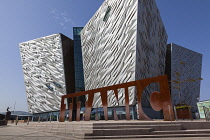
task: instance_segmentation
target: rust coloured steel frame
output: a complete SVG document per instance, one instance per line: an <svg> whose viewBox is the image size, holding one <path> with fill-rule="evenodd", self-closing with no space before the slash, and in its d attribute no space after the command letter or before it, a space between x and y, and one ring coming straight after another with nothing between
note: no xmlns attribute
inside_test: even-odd
<svg viewBox="0 0 210 140"><path fill-rule="evenodd" d="M135 86L137 90L137 98L138 102L139 118L141 120L151 120L143 111L141 104L141 99L143 91L149 84L154 83L159 83L160 87L160 92L155 91L151 94L150 99L150 103L152 107L155 111L158 111L163 110L164 120L167 121L173 121L174 119L174 115L172 110L172 105L169 88L167 77L168 76L164 75L162 76L155 77L134 81L130 82L116 85L100 88L87 91L84 91L76 93L66 95L62 96L61 103L60 118L59 122L64 122L65 120L65 108L64 99L76 97L86 95L88 95L88 100L86 101L85 110L85 120L88 121L90 120L90 117L92 106L94 95L95 93L100 92L103 107L104 111L105 120L108 120L108 113L107 104L108 106L107 99L107 91L112 90L114 91L117 101L118 99L118 89L123 88L125 89L125 100L126 116L126 120L130 120L129 99L128 87ZM80 113L77 113L77 121L79 121L79 117ZM80 108L81 107L77 108L77 112L80 112ZM69 110L72 111L72 105Z"/></svg>

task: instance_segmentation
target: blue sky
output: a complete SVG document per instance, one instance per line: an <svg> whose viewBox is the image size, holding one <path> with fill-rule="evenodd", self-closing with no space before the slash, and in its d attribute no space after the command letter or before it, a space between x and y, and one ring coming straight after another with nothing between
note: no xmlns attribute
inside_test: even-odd
<svg viewBox="0 0 210 140"><path fill-rule="evenodd" d="M19 43L56 33L62 33L72 39L72 27L80 27L84 26L97 10L104 0L36 0L1 0L0 9L0 64L0 112L4 112L9 105L13 111L15 102L16 102L16 110L20 110L27 111L27 106L24 82L20 56L19 47ZM210 46L209 48L210 40L210 1L208 0L155 0L159 8L163 22L167 31L168 37L168 43L174 43L203 54L202 78L204 79L201 83L201 95L200 100L210 99L209 88L208 88L210 81L210 76L209 72L210 68L208 60L210 60Z"/></svg>

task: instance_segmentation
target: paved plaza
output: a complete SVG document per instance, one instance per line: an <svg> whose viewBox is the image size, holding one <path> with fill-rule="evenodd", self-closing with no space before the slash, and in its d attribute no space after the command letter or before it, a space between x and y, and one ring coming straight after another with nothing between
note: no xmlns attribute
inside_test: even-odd
<svg viewBox="0 0 210 140"><path fill-rule="evenodd" d="M79 137L75 138L75 136L71 135L62 135L59 131L59 129L54 129L53 127L49 128L46 127L46 129L51 129L51 131L45 131L42 129L40 129L39 130L38 125L36 129L29 129L28 127L24 127L27 125L26 123L24 124L19 123L18 125L13 124L9 124L6 126L0 126L0 140L73 140L84 139ZM208 137L181 137L177 138L132 138L132 140L142 139L143 140L209 140L210 138ZM68 129L72 131L74 131L78 128L76 125L72 125L72 127ZM29 125L33 125L33 123L30 123ZM83 128L79 128L80 129L83 130L84 126ZM129 140L127 137L126 140ZM121 140L119 139L114 139L117 140ZM88 123L85 125L89 125ZM46 123L41 123L44 124ZM77 123L72 123L75 124Z"/></svg>
<svg viewBox="0 0 210 140"><path fill-rule="evenodd" d="M1 126L0 129L0 140L65 140L72 139L74 138L69 138L61 136L56 135L52 133L48 133L35 130L33 130L22 128L18 126L13 125L9 125L7 126Z"/></svg>

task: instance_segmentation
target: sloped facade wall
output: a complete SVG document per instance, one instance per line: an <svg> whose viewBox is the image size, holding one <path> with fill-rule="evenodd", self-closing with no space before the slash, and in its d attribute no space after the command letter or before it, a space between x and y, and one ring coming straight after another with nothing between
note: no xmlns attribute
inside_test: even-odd
<svg viewBox="0 0 210 140"><path fill-rule="evenodd" d="M180 103L189 105L193 107L191 111L196 112L198 111L197 107L197 103L200 96L200 85L201 81L198 79L201 78L202 60L202 54L196 52L183 47L172 43L168 45L167 46L167 47L171 56L170 63L168 63L167 67L171 67L165 72L170 75L171 79L171 93L173 104L176 105ZM172 81L178 81L182 82L180 85ZM180 75L179 77L176 73L177 73L181 74ZM190 81L190 79L196 80L194 81ZM179 90L178 88L180 88L180 92Z"/></svg>
<svg viewBox="0 0 210 140"><path fill-rule="evenodd" d="M64 60L68 56L69 46L64 46L62 43L63 39L65 43L70 44L67 41L68 39L60 34L56 34L49 36L40 38L26 42L25 42L19 44L23 70L26 89L26 91L29 113L40 113L45 112L56 111L60 110L60 106L61 96L67 94L66 85L67 80L65 79Z"/></svg>
<svg viewBox="0 0 210 140"><path fill-rule="evenodd" d="M139 0L138 7L138 20L137 25L138 29L137 36L137 42L136 49L137 47L136 56L136 80L137 80L164 75L165 69L166 46L167 42L167 34L160 16L160 13L154 0ZM159 91L159 85L155 84L150 84L144 91L142 98L142 105L146 107L150 107L149 98L150 98L150 94L155 91Z"/></svg>
<svg viewBox="0 0 210 140"><path fill-rule="evenodd" d="M164 58L166 51L166 44L167 36L155 3L153 0L148 1L142 0L106 0L82 30L81 34L82 44L83 62L85 82L85 87L87 91L93 89L121 83L124 83L150 77L162 75L164 72ZM122 90L120 88L119 93L119 102L116 101L112 91L109 92L108 100L109 102L108 106L112 106L116 105L123 106L125 105L125 98ZM135 96L135 88L129 88L130 98L130 105L134 105L136 103ZM93 107L101 106L101 101L98 93L94 99ZM155 89L156 85L151 88ZM145 96L148 96L148 92Z"/></svg>

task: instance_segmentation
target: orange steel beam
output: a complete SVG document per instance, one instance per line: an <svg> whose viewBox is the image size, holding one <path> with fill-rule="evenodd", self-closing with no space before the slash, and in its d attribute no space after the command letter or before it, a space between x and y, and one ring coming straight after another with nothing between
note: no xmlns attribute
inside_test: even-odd
<svg viewBox="0 0 210 140"><path fill-rule="evenodd" d="M107 102L107 91L103 90L101 92L101 98L103 106L104 113L105 121L108 121L108 115Z"/></svg>
<svg viewBox="0 0 210 140"><path fill-rule="evenodd" d="M90 121L90 117L92 106L94 94L94 92L90 91L89 90L88 96L87 107L85 109L85 121Z"/></svg>
<svg viewBox="0 0 210 140"><path fill-rule="evenodd" d="M69 103L69 122L73 121L72 120L73 110L73 103Z"/></svg>
<svg viewBox="0 0 210 140"><path fill-rule="evenodd" d="M139 115L139 119L142 120L151 120L143 111L141 104L141 99L143 91L149 84L154 83L159 83L160 87L160 92L154 92L151 94L150 101L152 108L157 111L163 109L164 119L166 121L170 121L174 120L174 116L172 106L170 95L169 87L167 78L166 74L162 76L155 77L134 81L130 82L111 86L85 91L80 92L66 95L62 96L61 104L60 117L60 122L64 121L65 116L63 116L63 112L65 112L65 108L64 99L67 98L71 98L86 95L88 95L88 101L86 102L85 111L85 120L88 121L90 120L90 116L94 95L95 93L100 92L101 97L104 111L105 120L108 120L107 99L107 91L109 90L113 90L117 100L118 100L118 90L116 89L124 88L125 90L125 98L126 116L126 120L130 120L129 98L128 87L130 87L135 86L137 90L137 96Z"/></svg>
<svg viewBox="0 0 210 140"><path fill-rule="evenodd" d="M77 110L76 121L80 121L80 110L81 102L77 102Z"/></svg>
<svg viewBox="0 0 210 140"><path fill-rule="evenodd" d="M65 120L65 115L66 105L64 103L64 99L66 98L62 97L61 102L60 116L59 120L60 122L64 122Z"/></svg>
<svg viewBox="0 0 210 140"><path fill-rule="evenodd" d="M123 88L125 89L125 103L126 107L125 105L126 109L126 120L130 120L130 113L129 102L129 98L128 87Z"/></svg>

